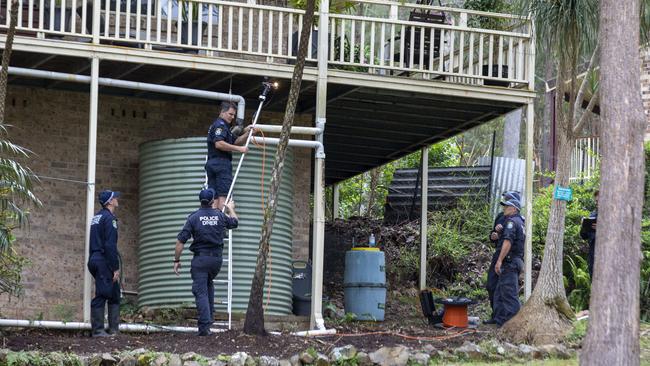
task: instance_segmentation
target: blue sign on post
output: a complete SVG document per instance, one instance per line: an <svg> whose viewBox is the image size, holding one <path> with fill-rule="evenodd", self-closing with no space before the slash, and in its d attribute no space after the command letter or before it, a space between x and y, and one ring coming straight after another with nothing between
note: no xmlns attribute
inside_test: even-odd
<svg viewBox="0 0 650 366"><path fill-rule="evenodd" d="M568 187L566 187L556 186L555 190L554 191L554 199L557 200L569 201L572 200L572 189Z"/></svg>

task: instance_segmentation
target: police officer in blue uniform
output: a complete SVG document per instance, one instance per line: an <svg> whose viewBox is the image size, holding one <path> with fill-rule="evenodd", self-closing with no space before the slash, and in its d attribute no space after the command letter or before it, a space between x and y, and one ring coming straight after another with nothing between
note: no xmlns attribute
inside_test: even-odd
<svg viewBox="0 0 650 366"><path fill-rule="evenodd" d="M174 266L174 272L179 276L181 266L180 259L185 243L192 237L193 241L189 248L194 255L191 263L192 291L194 295L199 316L198 320L199 336L207 336L214 319L214 289L213 280L219 273L222 263L223 241L225 230L236 228L238 224L238 220L235 210L234 201L230 200L226 205L228 215L212 207L215 196L212 189L203 189L199 195L201 206L198 210L189 215L184 226L178 235L175 249Z"/></svg>
<svg viewBox="0 0 650 366"><path fill-rule="evenodd" d="M99 202L103 208L92 218L90 230L90 254L87 266L95 281L95 295L91 303L91 336L96 337L108 336L104 328L104 307L108 303L109 334L117 334L119 330L119 313L120 301L119 272L120 266L117 246L118 234L118 223L117 218L114 214L119 205L118 200L120 193L109 190L104 190L99 195Z"/></svg>
<svg viewBox="0 0 650 366"><path fill-rule="evenodd" d="M246 153L249 148L242 146L237 146L244 144L247 138L247 134L250 130L250 125L245 128L242 135L237 137L232 133L230 127L236 115L236 108L234 104L230 102L224 102L221 106L220 116L213 122L208 131L207 141L208 157L205 167L208 180L208 187L212 189L216 195L214 207L218 209L223 209L228 192L233 179L232 174L232 152Z"/></svg>
<svg viewBox="0 0 650 366"><path fill-rule="evenodd" d="M504 207L504 212L505 220L503 226L503 233L500 238L500 244L497 252L498 254L494 269L498 277L493 299L494 307L494 322L500 327L514 316L520 310L520 304L518 296L519 292L519 274L523 270L524 246L525 241L524 218L520 215L521 205L521 201L515 198L511 198L500 204Z"/></svg>
<svg viewBox="0 0 650 366"><path fill-rule="evenodd" d="M588 240L589 248L587 260L589 274L591 279L593 279L593 272L595 253L596 231L596 224L595 222L589 227L581 226L580 236L584 240ZM598 210L596 209L590 213L589 219L596 220L598 216ZM597 206L599 197L599 192L598 190L594 192L594 199Z"/></svg>
<svg viewBox="0 0 650 366"><path fill-rule="evenodd" d="M499 240L503 232L503 227L506 218L503 212L499 212L494 222L493 228L489 236L490 241L495 245L496 250L492 258L488 272L487 277L486 289L489 297L492 314L490 319L483 322L485 324L495 324L494 317L494 293L496 289L498 278L494 268L498 258L501 247L500 246L501 240ZM521 201L520 193L516 191L505 191L502 195L503 199L506 201L513 198L519 201Z"/></svg>

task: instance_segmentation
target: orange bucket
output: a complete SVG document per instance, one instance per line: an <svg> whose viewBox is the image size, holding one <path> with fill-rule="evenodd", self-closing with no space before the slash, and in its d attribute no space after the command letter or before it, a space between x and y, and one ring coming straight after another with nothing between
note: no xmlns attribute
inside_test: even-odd
<svg viewBox="0 0 650 366"><path fill-rule="evenodd" d="M465 304L460 305L444 304L444 314L442 320L444 326L449 327L465 328L468 327L468 320L467 305Z"/></svg>

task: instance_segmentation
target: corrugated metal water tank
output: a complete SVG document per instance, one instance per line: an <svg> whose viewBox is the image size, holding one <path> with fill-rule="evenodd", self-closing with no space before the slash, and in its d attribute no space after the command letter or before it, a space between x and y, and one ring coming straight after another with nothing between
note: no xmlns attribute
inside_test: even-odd
<svg viewBox="0 0 650 366"><path fill-rule="evenodd" d="M194 306L194 298L191 291L190 263L192 255L187 248L191 241L187 243L182 259L182 273L178 278L173 272L173 259L176 237L189 214L199 207L198 194L205 180L204 168L206 149L205 136L148 142L140 145L139 218L139 305L151 307ZM233 312L245 312L248 302L251 281L255 268L262 221L262 209L261 186L263 153L261 148L253 147L245 159L234 192L234 197L239 218L239 228L233 231ZM293 190L293 158L292 149L288 149L271 243L272 256L271 279L267 268L266 284L272 283L270 300L266 314L281 315L290 314L292 309L292 288L291 273L293 214L292 210ZM276 148L267 145L265 163L265 198L268 193L268 186ZM216 283L215 303L218 311L225 311L226 306L218 302L226 300L226 284ZM224 262L218 279L227 279L227 263ZM237 164L239 154L233 154L233 167ZM224 256L229 256L225 245ZM265 288L265 304L268 295Z"/></svg>

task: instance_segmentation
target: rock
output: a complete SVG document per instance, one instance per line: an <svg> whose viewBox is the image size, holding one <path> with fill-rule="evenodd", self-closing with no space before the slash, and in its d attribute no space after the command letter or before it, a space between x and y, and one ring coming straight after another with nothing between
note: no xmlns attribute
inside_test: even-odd
<svg viewBox="0 0 650 366"><path fill-rule="evenodd" d="M168 361L166 356L164 354L160 354L149 364L152 366L162 366L166 365Z"/></svg>
<svg viewBox="0 0 650 366"><path fill-rule="evenodd" d="M89 366L90 364L90 358L85 356L80 356L79 358L80 366Z"/></svg>
<svg viewBox="0 0 650 366"><path fill-rule="evenodd" d="M383 366L405 366L408 362L410 354L407 348L403 346L397 346L395 347L383 347L378 350L374 352L370 353L369 357L372 362Z"/></svg>
<svg viewBox="0 0 650 366"><path fill-rule="evenodd" d="M196 358L198 355L194 352L188 352L180 356L182 361L191 361L196 360Z"/></svg>
<svg viewBox="0 0 650 366"><path fill-rule="evenodd" d="M280 366L280 363L276 358L267 356L261 356L259 359L259 365L262 366Z"/></svg>
<svg viewBox="0 0 650 366"><path fill-rule="evenodd" d="M408 363L410 365L416 365L427 366L430 358L429 354L425 353L417 353L413 355L412 354Z"/></svg>
<svg viewBox="0 0 650 366"><path fill-rule="evenodd" d="M329 366L330 364L329 359L326 355L319 353L317 353L316 360L315 358L314 365L319 366Z"/></svg>
<svg viewBox="0 0 650 366"><path fill-rule="evenodd" d="M430 355L438 350L434 347L434 346L430 344L425 344L423 348L424 352L428 353Z"/></svg>
<svg viewBox="0 0 650 366"><path fill-rule="evenodd" d="M315 361L315 357L311 353L307 351L303 351L300 355L299 357L300 361L304 364L311 364Z"/></svg>
<svg viewBox="0 0 650 366"><path fill-rule="evenodd" d="M201 364L197 361L191 360L189 360L184 362L183 366L201 366Z"/></svg>
<svg viewBox="0 0 650 366"><path fill-rule="evenodd" d="M208 361L208 366L227 366L227 363L226 363L222 361L217 359L213 359L213 360Z"/></svg>
<svg viewBox="0 0 650 366"><path fill-rule="evenodd" d="M172 354L171 356L170 354L168 366L182 366L182 361L181 357L177 354Z"/></svg>
<svg viewBox="0 0 650 366"><path fill-rule="evenodd" d="M282 359L284 360L279 360L279 366L292 366L292 365L290 361L291 360Z"/></svg>
<svg viewBox="0 0 650 366"><path fill-rule="evenodd" d="M238 352L232 355L230 360L229 365L234 366L246 366L246 362L249 356L244 352Z"/></svg>
<svg viewBox="0 0 650 366"><path fill-rule="evenodd" d="M519 352L519 348L515 345L505 342L507 343L503 343L502 346L507 354L510 355L517 355Z"/></svg>
<svg viewBox="0 0 650 366"><path fill-rule="evenodd" d="M291 357L289 361L290 361L291 366L302 366L302 364L300 360L300 355L295 355Z"/></svg>
<svg viewBox="0 0 650 366"><path fill-rule="evenodd" d="M519 348L519 355L527 359L537 359L541 358L541 353L538 348L524 344L520 344L518 350Z"/></svg>
<svg viewBox="0 0 650 366"><path fill-rule="evenodd" d="M454 354L462 358L473 360L480 360L484 358L486 354L479 346L472 342L466 341L462 346L454 350Z"/></svg>
<svg viewBox="0 0 650 366"><path fill-rule="evenodd" d="M372 365L372 362L368 354L364 352L358 352L356 356L357 362L359 366L368 366Z"/></svg>
<svg viewBox="0 0 650 366"><path fill-rule="evenodd" d="M4 364L5 363L6 363L7 356L10 351L11 350L6 349L2 348L4 349L0 349L0 363Z"/></svg>
<svg viewBox="0 0 650 366"><path fill-rule="evenodd" d="M256 366L257 364L256 360L252 357L253 356L248 355L245 362L245 366Z"/></svg>
<svg viewBox="0 0 650 366"><path fill-rule="evenodd" d="M103 354L92 357L89 363L90 366L107 366L116 365L117 361L111 354L107 353L103 353Z"/></svg>
<svg viewBox="0 0 650 366"><path fill-rule="evenodd" d="M126 355L118 362L117 366L136 366L137 364L137 358L131 355ZM182 365L178 365L176 366L180 366Z"/></svg>
<svg viewBox="0 0 650 366"><path fill-rule="evenodd" d="M343 347L339 347L335 348L331 351L329 356L332 362L336 362L341 361L353 359L357 354L357 349L351 345L347 345Z"/></svg>

